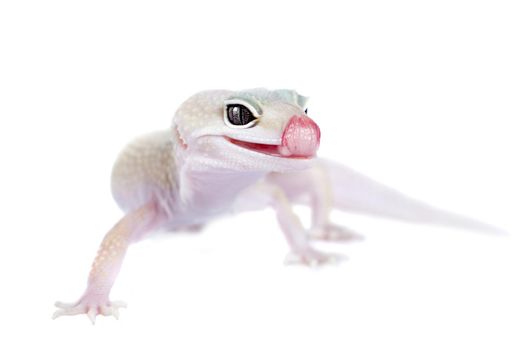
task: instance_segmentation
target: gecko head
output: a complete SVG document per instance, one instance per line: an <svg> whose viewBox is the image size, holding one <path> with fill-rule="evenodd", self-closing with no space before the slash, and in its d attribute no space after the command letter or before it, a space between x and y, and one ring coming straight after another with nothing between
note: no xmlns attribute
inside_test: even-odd
<svg viewBox="0 0 525 350"><path fill-rule="evenodd" d="M181 105L174 118L173 129L179 143L189 152L193 149L217 158L215 151L235 156L237 160L244 158L251 161L258 160L282 164L286 168L299 168L303 162L314 158L320 143L320 128L307 114L306 106L307 98L292 90L268 90L260 88L235 92L223 90L204 91L193 96Z"/></svg>

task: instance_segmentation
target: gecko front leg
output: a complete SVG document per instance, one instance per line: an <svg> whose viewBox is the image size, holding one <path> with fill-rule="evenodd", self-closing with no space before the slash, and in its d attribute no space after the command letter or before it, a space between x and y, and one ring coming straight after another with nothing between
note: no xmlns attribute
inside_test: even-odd
<svg viewBox="0 0 525 350"><path fill-rule="evenodd" d="M304 176L308 176L310 185L306 186L309 193L311 212L311 227L308 235L313 239L329 241L340 241L363 240L362 236L347 228L333 223L330 218L330 214L333 207L333 190L331 186L330 181L326 172L319 164L308 171Z"/></svg>
<svg viewBox="0 0 525 350"><path fill-rule="evenodd" d="M325 168L320 164L316 164L307 170L291 173L272 173L265 180L270 184L276 186L283 191L293 204L301 204L306 205L310 208L311 214L311 225L308 231L308 237L315 240L334 241L349 241L362 239L362 236L344 227L337 225L331 221L330 216L333 206L333 199L334 195L330 180Z"/></svg>
<svg viewBox="0 0 525 350"><path fill-rule="evenodd" d="M278 222L284 234L291 251L286 263L300 263L312 266L322 264L338 262L344 259L344 256L336 254L322 252L317 250L310 245L307 235L307 233L296 214L293 211L291 204L286 196L285 192L277 186L266 184L262 185L265 192L269 195L270 205L275 209Z"/></svg>
<svg viewBox="0 0 525 350"><path fill-rule="evenodd" d="M118 319L120 307L126 307L124 302L109 301L109 295L125 256L127 249L132 242L140 238L146 233L158 226L164 216L160 212L154 203L148 203L126 214L104 237L90 271L87 288L82 296L77 302L71 303L58 302L54 304L59 308L53 315L53 319L65 315L87 314L93 324L97 315L107 316L112 315Z"/></svg>

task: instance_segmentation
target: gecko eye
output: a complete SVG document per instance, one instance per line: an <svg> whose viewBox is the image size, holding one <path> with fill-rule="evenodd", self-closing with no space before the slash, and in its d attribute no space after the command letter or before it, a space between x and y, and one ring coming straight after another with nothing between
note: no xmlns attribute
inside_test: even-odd
<svg viewBox="0 0 525 350"><path fill-rule="evenodd" d="M304 112L307 116L308 113L308 108L306 108Z"/></svg>
<svg viewBox="0 0 525 350"><path fill-rule="evenodd" d="M255 120L255 118L250 110L244 106L239 104L234 104L227 107L227 116L228 120L232 125L239 126L244 126Z"/></svg>
<svg viewBox="0 0 525 350"><path fill-rule="evenodd" d="M246 106L242 104L238 103L232 103L225 106L225 123L229 126L235 128L248 128L252 126L257 122L257 118L255 117L253 112Z"/></svg>

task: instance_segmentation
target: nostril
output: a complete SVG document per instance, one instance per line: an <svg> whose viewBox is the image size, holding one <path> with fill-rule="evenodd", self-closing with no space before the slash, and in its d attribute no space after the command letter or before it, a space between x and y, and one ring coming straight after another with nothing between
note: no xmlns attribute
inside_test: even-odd
<svg viewBox="0 0 525 350"><path fill-rule="evenodd" d="M320 130L317 124L313 120L303 114L302 116L293 116L288 122L283 132L281 143L283 155L292 156L314 156L320 144Z"/></svg>

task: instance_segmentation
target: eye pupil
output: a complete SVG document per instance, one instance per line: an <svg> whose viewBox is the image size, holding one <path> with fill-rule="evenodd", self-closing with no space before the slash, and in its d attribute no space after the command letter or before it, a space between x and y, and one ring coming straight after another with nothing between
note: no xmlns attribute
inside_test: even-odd
<svg viewBox="0 0 525 350"><path fill-rule="evenodd" d="M237 125L241 124L240 110L239 107L236 106L232 108L231 119L232 124Z"/></svg>
<svg viewBox="0 0 525 350"><path fill-rule="evenodd" d="M242 105L229 105L227 108L227 113L228 121L233 125L238 126L242 126L247 124L256 119L248 108Z"/></svg>

